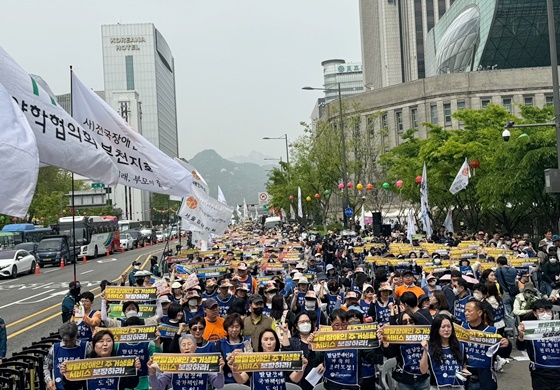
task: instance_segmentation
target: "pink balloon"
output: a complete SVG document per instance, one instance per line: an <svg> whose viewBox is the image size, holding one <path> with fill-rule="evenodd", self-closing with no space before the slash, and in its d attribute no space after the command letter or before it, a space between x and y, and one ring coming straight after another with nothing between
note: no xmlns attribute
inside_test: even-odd
<svg viewBox="0 0 560 390"><path fill-rule="evenodd" d="M352 184L353 185L350 181L348 184L347 182L347 187L350 188L352 188Z"/></svg>
<svg viewBox="0 0 560 390"><path fill-rule="evenodd" d="M341 182L338 186L339 189L343 189L344 188L344 184L342 183Z"/></svg>
<svg viewBox="0 0 560 390"><path fill-rule="evenodd" d="M402 180L398 180L396 183L397 188L398 187L401 187L403 183L403 182Z"/></svg>

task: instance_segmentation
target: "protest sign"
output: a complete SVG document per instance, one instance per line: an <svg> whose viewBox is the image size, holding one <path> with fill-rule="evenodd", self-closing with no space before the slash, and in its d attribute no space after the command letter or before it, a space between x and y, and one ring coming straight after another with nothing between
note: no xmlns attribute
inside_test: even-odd
<svg viewBox="0 0 560 390"><path fill-rule="evenodd" d="M551 321L523 321L525 328L525 340L539 340L552 338L560 336L560 320L555 320Z"/></svg>
<svg viewBox="0 0 560 390"><path fill-rule="evenodd" d="M328 331L320 331L315 334L314 339L312 343L314 351L341 350L342 349L367 349L372 348L378 345L376 330L374 329L369 329L365 330Z"/></svg>
<svg viewBox="0 0 560 390"><path fill-rule="evenodd" d="M504 337L499 334L466 329L457 324L454 324L456 336L460 341L475 344L485 345L490 346L494 345L499 342Z"/></svg>
<svg viewBox="0 0 560 390"><path fill-rule="evenodd" d="M157 289L152 287L127 287L111 286L107 286L105 290L107 297L107 301L140 301L157 300Z"/></svg>
<svg viewBox="0 0 560 390"><path fill-rule="evenodd" d="M66 368L65 377L70 381L75 381L98 378L114 377L137 376L137 371L135 367L135 361L136 357L132 356L126 357L113 357L89 359L82 359L66 361Z"/></svg>
<svg viewBox="0 0 560 390"><path fill-rule="evenodd" d="M221 353L191 353L187 354L163 353L155 353L153 356L153 360L158 366L161 371L172 373L195 373L199 374L210 373L218 373L221 371L220 364Z"/></svg>
<svg viewBox="0 0 560 390"><path fill-rule="evenodd" d="M158 329L160 333L160 337L163 338L173 338L179 330L179 327L177 327L161 323L158 327Z"/></svg>
<svg viewBox="0 0 560 390"><path fill-rule="evenodd" d="M115 342L121 342L125 343L132 342L147 342L156 339L156 325L149 325L147 326L132 326L112 328L97 328L97 331L108 330L113 334Z"/></svg>
<svg viewBox="0 0 560 390"><path fill-rule="evenodd" d="M156 305L150 305L140 304L139 307L138 317L144 319L155 315L156 311ZM110 307L109 318L124 318L126 317L122 311L122 304L110 304L109 309Z"/></svg>
<svg viewBox="0 0 560 390"><path fill-rule="evenodd" d="M416 344L421 342L423 340L428 340L430 333L430 325L417 325L413 326L407 325L385 325L383 328L384 339L383 342L389 343L408 344L412 343Z"/></svg>
<svg viewBox="0 0 560 390"><path fill-rule="evenodd" d="M273 370L274 371L301 371L303 367L302 363L303 351L296 351L294 352L279 352L267 353L263 352L259 353L243 353L235 354L232 370L234 372L242 372L265 371Z"/></svg>

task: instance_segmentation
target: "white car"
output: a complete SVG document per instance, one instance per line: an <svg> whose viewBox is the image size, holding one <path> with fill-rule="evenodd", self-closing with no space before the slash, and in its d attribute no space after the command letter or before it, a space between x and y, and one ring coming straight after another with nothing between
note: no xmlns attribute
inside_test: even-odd
<svg viewBox="0 0 560 390"><path fill-rule="evenodd" d="M0 276L16 278L18 274L25 273L31 274L35 272L36 265L36 260L34 256L25 250L19 249L21 250L8 250L0 251Z"/></svg>
<svg viewBox="0 0 560 390"><path fill-rule="evenodd" d="M163 242L166 238L166 236L164 232L160 230L159 229L156 233L157 242Z"/></svg>
<svg viewBox="0 0 560 390"><path fill-rule="evenodd" d="M121 248L123 248L126 250L132 250L134 247L134 240L132 236L130 234L126 233L121 233L120 238L120 242Z"/></svg>

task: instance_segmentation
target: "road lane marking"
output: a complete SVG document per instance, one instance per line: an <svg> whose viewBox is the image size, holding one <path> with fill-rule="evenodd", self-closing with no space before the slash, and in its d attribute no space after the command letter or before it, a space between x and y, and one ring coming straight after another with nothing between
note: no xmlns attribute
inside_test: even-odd
<svg viewBox="0 0 560 390"><path fill-rule="evenodd" d="M51 284L55 283L54 282L50 282L43 285L40 285L31 289L35 290L40 288L44 288Z"/></svg>
<svg viewBox="0 0 560 390"><path fill-rule="evenodd" d="M51 289L29 297L24 298L18 301L12 302L6 305L2 306L0 306L0 309L14 305L22 302L29 299L52 292L55 289Z"/></svg>
<svg viewBox="0 0 560 390"><path fill-rule="evenodd" d="M82 275L95 271L93 270L90 270L80 273Z"/></svg>

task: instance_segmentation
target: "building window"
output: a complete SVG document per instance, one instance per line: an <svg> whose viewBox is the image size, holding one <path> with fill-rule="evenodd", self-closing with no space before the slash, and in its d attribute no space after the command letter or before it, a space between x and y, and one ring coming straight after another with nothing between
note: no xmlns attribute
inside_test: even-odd
<svg viewBox="0 0 560 390"><path fill-rule="evenodd" d="M481 107L482 109L486 109L490 103L492 101L489 99L484 98L486 99L481 99Z"/></svg>
<svg viewBox="0 0 560 390"><path fill-rule="evenodd" d="M414 108L410 110L411 120L411 128L418 128L418 112L417 108Z"/></svg>
<svg viewBox="0 0 560 390"><path fill-rule="evenodd" d="M397 129L399 133L402 133L403 131L403 124L402 115L402 111L398 111L395 113L395 117Z"/></svg>
<svg viewBox="0 0 560 390"><path fill-rule="evenodd" d="M387 114L383 114L382 117L382 127L383 129L387 129L388 127L388 121Z"/></svg>
<svg viewBox="0 0 560 390"><path fill-rule="evenodd" d="M533 97L524 97L524 105L527 106L533 106Z"/></svg>
<svg viewBox="0 0 560 390"><path fill-rule="evenodd" d="M444 103L444 113L445 123L451 123L451 104L449 103Z"/></svg>
<svg viewBox="0 0 560 390"><path fill-rule="evenodd" d="M464 110L465 108L465 101L458 101L457 104L457 108L458 112L460 110Z"/></svg>
<svg viewBox="0 0 560 390"><path fill-rule="evenodd" d="M545 101L546 106L553 106L554 104L553 96L546 96L546 103Z"/></svg>
<svg viewBox="0 0 560 390"><path fill-rule="evenodd" d="M135 89L134 82L134 71L133 60L133 56L126 56L125 59L126 78L127 86L127 90L133 90Z"/></svg>
<svg viewBox="0 0 560 390"><path fill-rule="evenodd" d="M502 105L510 114L512 111L512 99L510 98L503 98L502 101Z"/></svg>
<svg viewBox="0 0 560 390"><path fill-rule="evenodd" d="M438 112L437 105L431 105L431 123L437 125L438 123Z"/></svg>

